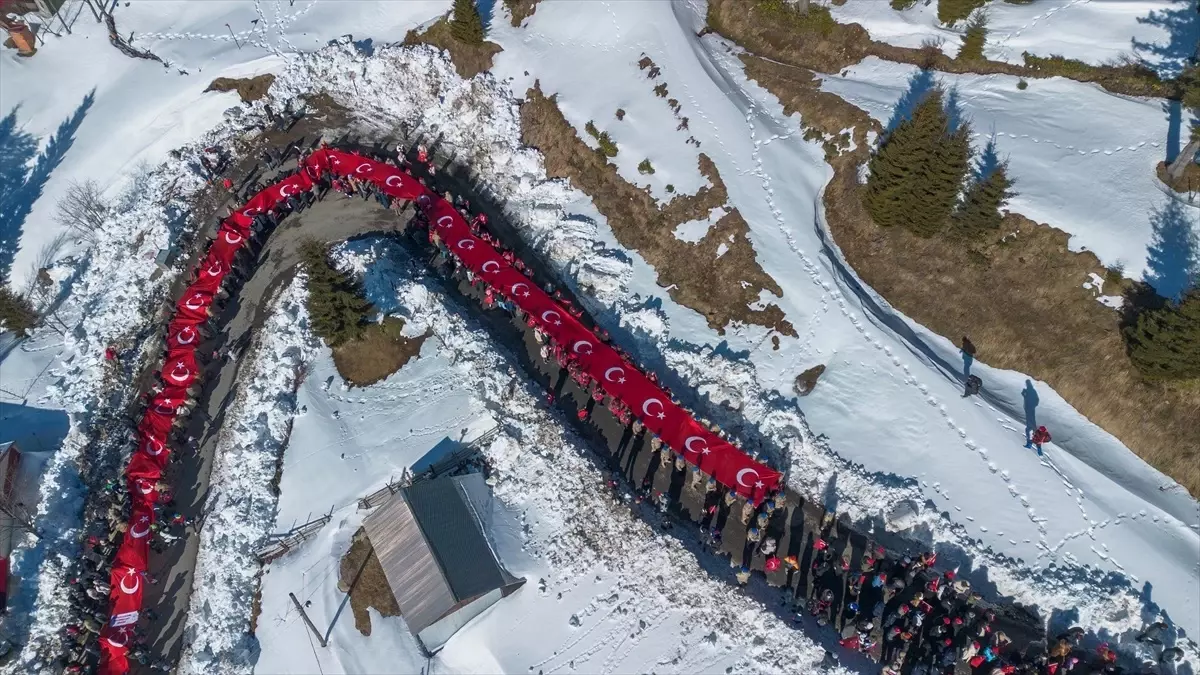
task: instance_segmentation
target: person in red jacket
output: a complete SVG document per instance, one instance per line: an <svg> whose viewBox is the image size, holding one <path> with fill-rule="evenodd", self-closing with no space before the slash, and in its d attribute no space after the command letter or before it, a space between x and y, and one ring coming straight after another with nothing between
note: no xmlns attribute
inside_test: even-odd
<svg viewBox="0 0 1200 675"><path fill-rule="evenodd" d="M1045 426L1039 426L1031 435L1025 447L1034 447L1040 457L1043 453L1042 445L1051 441L1051 436Z"/></svg>

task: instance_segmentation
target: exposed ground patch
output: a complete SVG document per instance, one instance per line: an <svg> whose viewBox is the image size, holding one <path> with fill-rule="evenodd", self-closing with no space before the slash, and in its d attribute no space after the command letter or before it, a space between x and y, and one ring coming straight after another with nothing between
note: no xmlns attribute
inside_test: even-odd
<svg viewBox="0 0 1200 675"><path fill-rule="evenodd" d="M350 549L340 563L338 589L343 592L349 592L351 609L354 617L356 630L368 637L371 633L371 623L368 608L375 608L383 617L400 616L400 610L386 578L383 569L363 528L360 528L353 537Z"/></svg>
<svg viewBox="0 0 1200 675"><path fill-rule="evenodd" d="M1026 57L1026 64L1013 64L985 59L960 61L943 54L937 46L917 48L898 47L873 40L860 24L838 24L826 9L814 3L806 17L781 0L713 0L708 3L707 31L718 32L759 56L824 73L835 73L870 56L950 73L1005 74L1028 78L1061 76L1083 82L1093 82L1112 92L1126 95L1182 98L1185 85L1177 80L1162 81L1153 70L1136 64L1095 66L1062 57Z"/></svg>
<svg viewBox="0 0 1200 675"><path fill-rule="evenodd" d="M876 227L862 204L856 168L867 159L866 131L880 128L865 112L820 88L813 73L752 57L743 57L747 75L780 99L787 113L800 112L804 125L831 134L853 126L857 150L830 158L835 174L825 191L824 200L829 229L855 272L899 310L938 333L954 340L967 335L976 346L978 358L992 366L1022 371L1047 382L1077 410L1122 441L1146 461L1184 485L1193 494L1200 494L1200 438L1194 427L1200 416L1200 392L1151 384L1140 379L1126 356L1117 313L1099 304L1082 285L1091 271L1105 277L1106 270L1091 252L1071 253L1066 233L1015 214L1007 215L1000 232L1020 232L1006 241L984 241L972 249L941 238L918 238L902 228Z"/></svg>
<svg viewBox="0 0 1200 675"><path fill-rule="evenodd" d="M519 27L524 20L534 14L539 0L504 0L504 4L509 10L511 17L510 22L513 27Z"/></svg>
<svg viewBox="0 0 1200 675"><path fill-rule="evenodd" d="M732 210L714 224L704 238L694 244L675 238L674 229L683 222L708 218L711 210L726 204L728 196L716 166L706 155L700 154L699 169L711 184L691 196L679 196L663 207L647 191L625 181L602 154L588 147L561 113L553 97L546 97L537 86L527 92L526 102L521 107L522 141L543 153L548 175L567 179L591 197L621 245L638 251L656 270L659 283L676 302L702 313L711 327L722 332L731 321L760 325L794 336L796 332L775 303L754 310L763 289L781 297L782 289L759 265L748 235L749 227L737 210Z"/></svg>
<svg viewBox="0 0 1200 675"><path fill-rule="evenodd" d="M494 56L502 51L500 45L487 41L477 44L468 44L455 38L451 31L448 20L444 18L431 25L423 34L411 30L404 39L404 45L427 44L448 52L458 75L465 80L491 69Z"/></svg>
<svg viewBox="0 0 1200 675"><path fill-rule="evenodd" d="M1179 179L1175 181L1171 181L1167 172L1167 164L1161 161L1157 166L1156 171L1158 178L1165 184L1175 191L1182 194L1193 194L1200 193L1200 164L1194 162L1188 165Z"/></svg>
<svg viewBox="0 0 1200 675"><path fill-rule="evenodd" d="M351 386L368 386L384 379L400 369L412 359L417 357L427 336L423 335L416 338L407 338L400 334L404 326L404 321L396 317L386 317L383 322L368 326L360 339L351 341L333 349L333 359L339 373Z"/></svg>
<svg viewBox="0 0 1200 675"><path fill-rule="evenodd" d="M212 81L205 91L217 91L221 92L236 91L243 102L251 102L256 101L264 97L275 80L275 75L269 73L250 78L217 78Z"/></svg>

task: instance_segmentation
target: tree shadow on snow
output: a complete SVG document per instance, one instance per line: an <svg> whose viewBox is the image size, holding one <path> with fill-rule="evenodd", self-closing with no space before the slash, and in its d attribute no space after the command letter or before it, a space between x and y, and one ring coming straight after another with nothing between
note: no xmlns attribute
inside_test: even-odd
<svg viewBox="0 0 1200 675"><path fill-rule="evenodd" d="M1178 300L1185 292L1196 284L1200 268L1200 244L1197 240L1197 231L1196 217L1176 199L1168 197L1165 203L1154 210L1151 220L1153 239L1148 250L1147 268L1143 275L1143 280L1155 289L1160 296L1171 300Z"/></svg>
<svg viewBox="0 0 1200 675"><path fill-rule="evenodd" d="M74 141L74 135L94 101L94 88L84 98L72 115L62 122L37 159L33 169L26 174L26 164L32 156L30 145L36 150L36 140L30 135L16 129L16 107L0 124L0 280L8 277L19 243L25 221L55 168L61 163Z"/></svg>
<svg viewBox="0 0 1200 675"><path fill-rule="evenodd" d="M1197 56L1200 43L1200 8L1197 0L1178 1L1170 8L1150 11L1148 15L1137 19L1139 24L1157 27L1168 33L1165 42L1142 42L1136 39L1130 39L1135 53L1140 57L1158 57L1159 63L1155 68L1162 76L1176 77L1188 65L1189 61Z"/></svg>
<svg viewBox="0 0 1200 675"><path fill-rule="evenodd" d="M937 85L933 72L929 70L922 69L917 71L909 78L908 89L895 104L893 114L885 126L885 132L890 132L903 121L910 119L915 109L920 103Z"/></svg>

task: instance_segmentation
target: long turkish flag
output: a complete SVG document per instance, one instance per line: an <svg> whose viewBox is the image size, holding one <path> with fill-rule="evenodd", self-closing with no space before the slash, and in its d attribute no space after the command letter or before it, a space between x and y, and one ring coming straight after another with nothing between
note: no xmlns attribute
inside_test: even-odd
<svg viewBox="0 0 1200 675"><path fill-rule="evenodd" d="M132 508L128 526L114 560L114 567L122 566L138 570L148 570L149 543L151 536L151 527L155 520L153 508L144 504L138 504Z"/></svg>

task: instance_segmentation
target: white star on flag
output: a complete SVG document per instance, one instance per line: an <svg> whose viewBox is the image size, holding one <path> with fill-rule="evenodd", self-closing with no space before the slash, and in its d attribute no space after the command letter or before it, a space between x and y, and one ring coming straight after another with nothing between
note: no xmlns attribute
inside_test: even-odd
<svg viewBox="0 0 1200 675"><path fill-rule="evenodd" d="M626 381L627 380L623 377L619 377L617 380L617 383L622 384L624 384Z"/></svg>
<svg viewBox="0 0 1200 675"><path fill-rule="evenodd" d="M705 455L710 454L711 450L707 447L705 447L701 452L702 455Z"/></svg>
<svg viewBox="0 0 1200 675"><path fill-rule="evenodd" d="M665 419L665 414L662 412L660 412L656 414L657 419Z"/></svg>
<svg viewBox="0 0 1200 675"><path fill-rule="evenodd" d="M755 486L755 487L760 489L764 487L764 483L761 481L756 481Z"/></svg>

